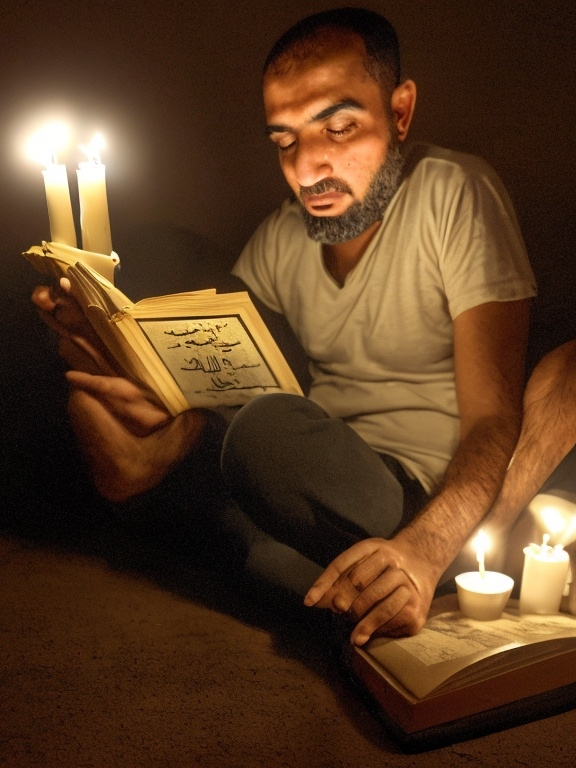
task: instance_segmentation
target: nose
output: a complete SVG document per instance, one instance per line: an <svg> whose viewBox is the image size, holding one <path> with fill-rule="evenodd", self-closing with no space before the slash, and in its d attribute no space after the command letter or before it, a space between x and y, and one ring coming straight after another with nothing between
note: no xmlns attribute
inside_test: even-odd
<svg viewBox="0 0 576 768"><path fill-rule="evenodd" d="M293 174L298 184L303 187L308 187L325 178L333 175L333 167L324 142L318 138L301 138L300 136L294 151L291 156Z"/></svg>

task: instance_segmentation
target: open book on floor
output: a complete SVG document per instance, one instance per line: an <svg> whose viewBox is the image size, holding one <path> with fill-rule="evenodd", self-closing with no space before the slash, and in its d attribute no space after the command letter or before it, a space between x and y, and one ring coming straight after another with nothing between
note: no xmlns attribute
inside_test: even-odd
<svg viewBox="0 0 576 768"><path fill-rule="evenodd" d="M498 730L559 712L576 705L576 616L565 614L546 616L520 616L516 601L511 601L500 620L484 622L466 618L459 612L455 594L435 599L426 625L418 635L397 640L382 638L372 639L364 648L353 648L349 659L354 675L375 701L380 714L394 737L407 748L416 751Z"/></svg>
<svg viewBox="0 0 576 768"><path fill-rule="evenodd" d="M89 253L60 244L44 243L33 247L23 254L40 272L55 280L65 276L70 280L72 293L112 358L117 372L137 382L154 393L172 415L193 408L242 405L257 395L282 391L302 394L297 380L246 292L217 294L215 290L188 292L148 298L134 303L112 284L117 257Z"/></svg>

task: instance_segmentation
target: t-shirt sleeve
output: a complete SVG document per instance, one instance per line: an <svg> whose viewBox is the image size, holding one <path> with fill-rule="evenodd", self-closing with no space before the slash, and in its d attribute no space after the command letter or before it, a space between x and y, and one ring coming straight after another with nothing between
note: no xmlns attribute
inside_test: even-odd
<svg viewBox="0 0 576 768"><path fill-rule="evenodd" d="M262 222L251 237L241 253L232 270L233 274L241 278L251 291L267 306L275 312L282 312L281 302L275 287L274 271L276 260L274 256L278 247L280 211L275 211Z"/></svg>
<svg viewBox="0 0 576 768"><path fill-rule="evenodd" d="M480 165L474 172L466 176L451 206L450 225L446 227L440 257L440 264L450 313L453 319L464 311L478 305L493 301L506 302L532 297L536 294L536 284L513 208L507 193L496 174L487 166Z"/></svg>

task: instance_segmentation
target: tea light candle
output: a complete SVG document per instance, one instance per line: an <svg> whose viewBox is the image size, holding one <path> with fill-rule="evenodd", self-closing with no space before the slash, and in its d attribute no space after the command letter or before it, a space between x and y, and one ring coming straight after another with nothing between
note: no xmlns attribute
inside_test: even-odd
<svg viewBox="0 0 576 768"><path fill-rule="evenodd" d="M486 621L499 619L511 594L514 583L513 579L504 574L492 571L485 571L483 577L477 570L460 574L455 577L457 588L459 606L462 613L467 616L479 620Z"/></svg>
<svg viewBox="0 0 576 768"><path fill-rule="evenodd" d="M471 618L484 621L499 619L512 591L514 581L507 575L492 571L486 571L484 557L489 544L488 537L480 530L474 541L476 549L476 557L480 570L463 573L455 577L457 588L459 606L462 613Z"/></svg>
<svg viewBox="0 0 576 768"><path fill-rule="evenodd" d="M549 534L544 534L542 545L531 544L523 550L525 556L522 577L520 596L520 613L545 614L552 614L558 612L565 587L567 582L569 566L569 555L560 544L553 547L548 544L550 538Z"/></svg>
<svg viewBox="0 0 576 768"><path fill-rule="evenodd" d="M105 176L105 166L101 163L100 150L103 145L103 140L100 134L96 134L89 146L81 148L87 156L87 161L79 163L77 172L83 250L109 255L112 253L112 248Z"/></svg>

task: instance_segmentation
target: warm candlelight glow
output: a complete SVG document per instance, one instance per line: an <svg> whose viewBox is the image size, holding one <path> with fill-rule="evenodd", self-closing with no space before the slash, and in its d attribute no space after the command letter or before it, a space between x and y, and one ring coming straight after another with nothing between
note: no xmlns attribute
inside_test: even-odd
<svg viewBox="0 0 576 768"><path fill-rule="evenodd" d="M479 570L482 577L485 577L485 554L490 545L490 541L488 537L482 529L480 529L472 543L476 551L476 558L479 565Z"/></svg>
<svg viewBox="0 0 576 768"><path fill-rule="evenodd" d="M59 152L67 146L69 138L69 132L68 128L64 123L58 122L54 122L44 126L35 133L29 140L27 144L27 154L33 160L42 164L46 167L57 164L57 157Z"/></svg>
<svg viewBox="0 0 576 768"><path fill-rule="evenodd" d="M541 511L541 518L545 528L548 531L553 535L559 534L565 527L566 523L560 511L556 507L546 506Z"/></svg>
<svg viewBox="0 0 576 768"><path fill-rule="evenodd" d="M88 164L100 164L101 160L100 151L106 146L104 138L101 133L95 133L89 145L80 145L81 151L86 155Z"/></svg>
<svg viewBox="0 0 576 768"><path fill-rule="evenodd" d="M566 546L576 539L576 503L567 499L549 494L538 494L529 505L529 509L539 530L534 533L540 535L544 532L550 534L550 541L551 545L560 544Z"/></svg>

